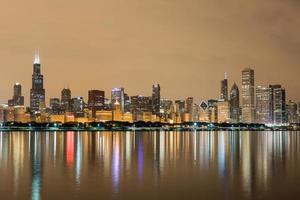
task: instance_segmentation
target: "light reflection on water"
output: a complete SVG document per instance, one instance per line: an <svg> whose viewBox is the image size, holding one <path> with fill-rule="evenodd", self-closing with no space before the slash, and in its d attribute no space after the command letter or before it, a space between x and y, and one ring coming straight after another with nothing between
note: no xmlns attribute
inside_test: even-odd
<svg viewBox="0 0 300 200"><path fill-rule="evenodd" d="M300 195L300 142L299 133L295 132L134 132L1 132L0 137L0 199L83 199L142 199L200 199L278 199L287 198L292 199Z"/></svg>

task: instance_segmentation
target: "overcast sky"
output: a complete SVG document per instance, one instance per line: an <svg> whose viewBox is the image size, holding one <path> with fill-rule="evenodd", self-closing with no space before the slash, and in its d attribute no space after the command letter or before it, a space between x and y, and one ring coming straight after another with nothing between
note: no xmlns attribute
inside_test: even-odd
<svg viewBox="0 0 300 200"><path fill-rule="evenodd" d="M220 81L226 72L228 73L230 88L234 81L240 86L241 69L251 67L255 69L256 85L280 83L286 88L288 98L298 102L300 98L300 0L294 0L107 0L27 0L25 1L6 1L1 3L0 14L0 65L1 69L0 90L0 102L4 103L11 97L14 82L21 82L27 105L29 101L29 92L31 84L32 65L35 49L39 49L41 57L42 71L45 77L46 99L59 96L62 87L70 87L73 96L82 96L86 98L88 89L101 89L106 91L106 96L110 97L110 88L122 85L129 95L143 94L150 95L152 83L160 83L163 97L175 99L182 99L192 95L197 100L219 97Z"/></svg>

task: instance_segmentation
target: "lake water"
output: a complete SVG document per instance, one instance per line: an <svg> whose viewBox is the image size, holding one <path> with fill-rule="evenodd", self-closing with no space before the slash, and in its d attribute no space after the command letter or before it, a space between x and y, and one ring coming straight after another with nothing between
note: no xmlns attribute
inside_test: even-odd
<svg viewBox="0 0 300 200"><path fill-rule="evenodd" d="M300 199L300 133L296 132L0 132L0 199L115 199L234 199Z"/></svg>

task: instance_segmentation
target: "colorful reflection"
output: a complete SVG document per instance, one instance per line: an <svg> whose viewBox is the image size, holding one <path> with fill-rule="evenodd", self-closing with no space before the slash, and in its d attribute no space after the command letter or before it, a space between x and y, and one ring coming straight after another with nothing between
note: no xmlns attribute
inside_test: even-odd
<svg viewBox="0 0 300 200"><path fill-rule="evenodd" d="M0 189L1 199L21 199L25 197L33 199L50 199L95 198L109 199L113 198L140 199L142 194L147 194L150 199L161 197L175 199L182 199L182 194L199 198L204 194L206 199L233 198L237 199L276 198L279 190L272 190L272 188L280 187L282 191L288 191L292 195L300 193L295 186L300 179L300 137L298 132L134 132L53 132L49 133L33 132L0 132ZM164 191L173 191L174 195L169 192L164 193ZM176 187L176 191L171 189Z"/></svg>

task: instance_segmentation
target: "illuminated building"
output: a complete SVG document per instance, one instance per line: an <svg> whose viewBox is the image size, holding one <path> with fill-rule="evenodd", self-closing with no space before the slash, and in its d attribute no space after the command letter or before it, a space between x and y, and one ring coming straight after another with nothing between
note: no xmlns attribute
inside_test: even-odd
<svg viewBox="0 0 300 200"><path fill-rule="evenodd" d="M63 114L55 115L57 114L53 114L48 118L50 118L50 122L57 122L64 123L65 121L65 115Z"/></svg>
<svg viewBox="0 0 300 200"><path fill-rule="evenodd" d="M121 121L128 122L132 123L133 121L133 117L131 113L129 112L127 112L123 114L123 120Z"/></svg>
<svg viewBox="0 0 300 200"><path fill-rule="evenodd" d="M217 104L217 109L218 115L217 113L218 119L218 123L229 123L230 121L230 105L228 101L219 101Z"/></svg>
<svg viewBox="0 0 300 200"><path fill-rule="evenodd" d="M55 114L56 115L61 113L60 99L58 98L50 98L50 104L51 114Z"/></svg>
<svg viewBox="0 0 300 200"><path fill-rule="evenodd" d="M225 77L224 78L221 82L221 87L220 100L227 101L228 101L228 84L227 73L225 73Z"/></svg>
<svg viewBox="0 0 300 200"><path fill-rule="evenodd" d="M69 111L71 111L71 90L68 88L64 88L61 92L61 107L64 112Z"/></svg>
<svg viewBox="0 0 300 200"><path fill-rule="evenodd" d="M130 110L133 115L133 119L134 121L138 121L138 115L142 115L143 112L151 112L152 114L152 97L148 97L140 95L136 95L138 96L131 96L131 103ZM142 117L139 118L140 120Z"/></svg>
<svg viewBox="0 0 300 200"><path fill-rule="evenodd" d="M130 112L130 107L131 101L130 103L130 98L127 93L124 93L124 112Z"/></svg>
<svg viewBox="0 0 300 200"><path fill-rule="evenodd" d="M12 109L14 109L14 121L18 122L27 123L31 121L30 114L26 113L26 108L23 106L16 106Z"/></svg>
<svg viewBox="0 0 300 200"><path fill-rule="evenodd" d="M84 102L83 97L74 97L76 98L72 98L71 101L71 109L74 114L74 115L76 118L80 117L84 117L84 107L85 103Z"/></svg>
<svg viewBox="0 0 300 200"><path fill-rule="evenodd" d="M75 122L75 117L73 112L65 112L64 119L65 124L67 122Z"/></svg>
<svg viewBox="0 0 300 200"><path fill-rule="evenodd" d="M210 122L209 111L208 102L206 101L202 101L199 106L199 121L202 122Z"/></svg>
<svg viewBox="0 0 300 200"><path fill-rule="evenodd" d="M8 105L11 106L24 106L24 96L22 96L22 87L20 83L16 83L14 86L14 92L13 97L12 99L8 101Z"/></svg>
<svg viewBox="0 0 300 200"><path fill-rule="evenodd" d="M193 97L188 97L186 100L186 111L189 115L190 117L189 121L192 121L193 113L194 104L193 101Z"/></svg>
<svg viewBox="0 0 300 200"><path fill-rule="evenodd" d="M175 100L175 109L176 107L175 111L177 115L178 113L180 115L184 113L185 111L185 101L183 100Z"/></svg>
<svg viewBox="0 0 300 200"><path fill-rule="evenodd" d="M273 123L277 125L281 125L287 122L286 117L286 102L285 97L286 99L285 90L279 85L275 85L277 86L270 86L272 87L273 95L273 115L274 119Z"/></svg>
<svg viewBox="0 0 300 200"><path fill-rule="evenodd" d="M256 89L256 121L257 123L268 124L272 123L272 92L270 87L266 86L257 86Z"/></svg>
<svg viewBox="0 0 300 200"><path fill-rule="evenodd" d="M230 118L232 123L238 123L240 120L240 102L239 98L240 98L238 86L234 83L230 91Z"/></svg>
<svg viewBox="0 0 300 200"><path fill-rule="evenodd" d="M102 110L100 111L96 111L96 121L104 122L107 121L111 121L113 120L113 116L112 111L106 110Z"/></svg>
<svg viewBox="0 0 300 200"><path fill-rule="evenodd" d="M242 71L242 122L247 123L254 123L255 121L255 106L254 81L254 70L249 68L247 68Z"/></svg>
<svg viewBox="0 0 300 200"><path fill-rule="evenodd" d="M119 102L121 109L122 114L124 111L124 88L113 88L111 92L111 100L112 110L116 109L114 107L114 106L116 102Z"/></svg>
<svg viewBox="0 0 300 200"><path fill-rule="evenodd" d="M113 106L114 107L113 114L113 121L122 121L122 115L121 106L119 102L117 101L116 101Z"/></svg>
<svg viewBox="0 0 300 200"><path fill-rule="evenodd" d="M161 104L160 97L160 85L158 84L156 84L152 86L152 114L154 114L158 116L160 115L160 102Z"/></svg>
<svg viewBox="0 0 300 200"><path fill-rule="evenodd" d="M190 113L186 112L182 114L181 117L182 122L191 122L191 117Z"/></svg>
<svg viewBox="0 0 300 200"><path fill-rule="evenodd" d="M39 111L41 103L45 105L45 90L43 86L43 76L41 73L41 69L40 58L38 54L35 54L35 57L33 66L32 83L32 87L30 91L30 105L31 111L35 112Z"/></svg>
<svg viewBox="0 0 300 200"><path fill-rule="evenodd" d="M212 99L208 100L209 118L211 123L217 123L218 121L218 108L217 103L218 105L218 100L217 100Z"/></svg>
<svg viewBox="0 0 300 200"><path fill-rule="evenodd" d="M168 99L161 99L160 106L161 107L160 110L160 117L161 115L163 119L166 120L170 118L173 111L173 101Z"/></svg>
<svg viewBox="0 0 300 200"><path fill-rule="evenodd" d="M152 120L152 112L142 112L142 121L147 122L151 122Z"/></svg>
<svg viewBox="0 0 300 200"><path fill-rule="evenodd" d="M88 93L88 107L91 111L92 109L92 116L95 117L96 113L96 111L103 110L104 108L105 93L104 91L96 90L89 90Z"/></svg>
<svg viewBox="0 0 300 200"><path fill-rule="evenodd" d="M294 102L290 100L287 104L286 107L287 119L288 123L297 123L298 121L297 108L297 104Z"/></svg>

